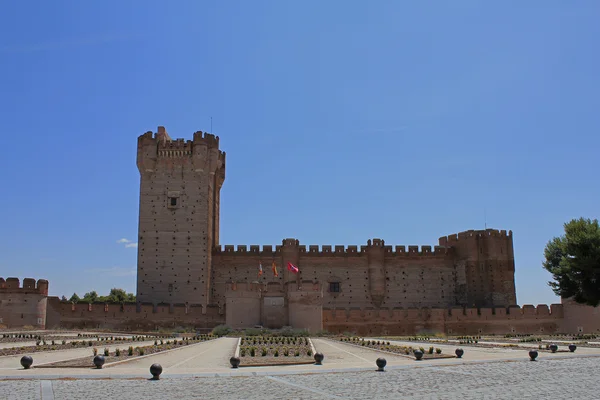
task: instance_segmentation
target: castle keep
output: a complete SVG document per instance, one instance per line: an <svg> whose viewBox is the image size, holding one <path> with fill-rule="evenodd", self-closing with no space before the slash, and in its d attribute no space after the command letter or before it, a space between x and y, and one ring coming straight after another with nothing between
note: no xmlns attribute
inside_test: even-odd
<svg viewBox="0 0 600 400"><path fill-rule="evenodd" d="M147 132L138 138L137 165L141 176L139 220L137 297L140 302L195 305L225 309L228 323L236 326L251 325L283 326L295 321L303 326L303 320L322 321L321 311L371 307L375 309L399 308L504 307L516 304L512 233L498 230L469 231L440 238L438 246L390 246L380 239L373 239L361 246L302 245L295 239L284 239L281 245L222 246L219 242L219 213L220 191L225 179L225 153L219 149L219 138L207 133L195 132L192 140L172 139L162 126L157 133ZM291 273L285 267L289 261L300 268L298 274ZM276 277L270 267L274 263L280 270ZM263 263L265 272L258 277L258 265Z"/></svg>
<svg viewBox="0 0 600 400"><path fill-rule="evenodd" d="M199 330L208 330L221 324L242 328L260 325L271 328L290 326L315 332L323 329L333 333L351 331L360 335L441 332L448 334L565 333L600 333L600 309L577 304L562 298L562 304L518 306L515 289L515 268L512 232L492 229L468 231L441 237L436 246L391 246L378 238L368 239L364 245L305 245L293 238L287 238L277 245L221 245L219 239L220 190L225 180L226 156L219 148L219 137L196 131L192 140L172 139L162 126L156 133L148 132L138 137L137 164L140 175L137 299L136 304L72 303L48 296L48 281L25 278L22 285L18 278L0 278L0 327L72 328L148 330L189 326ZM287 262L299 267L298 274L287 270ZM260 264L264 272L258 275Z"/></svg>

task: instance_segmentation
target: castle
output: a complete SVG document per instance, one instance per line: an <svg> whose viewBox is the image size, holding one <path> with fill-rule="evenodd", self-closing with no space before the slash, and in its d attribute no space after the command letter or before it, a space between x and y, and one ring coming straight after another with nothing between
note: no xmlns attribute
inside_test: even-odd
<svg viewBox="0 0 600 400"><path fill-rule="evenodd" d="M425 332L443 332L451 334L557 332L588 332L600 330L600 312L565 300L560 304L518 307L514 279L515 269L512 232L492 229L468 231L441 237L437 246L390 246L377 237L360 246L301 245L297 239L287 238L279 245L220 245L219 238L220 192L225 179L226 156L219 148L219 137L196 131L192 140L172 139L163 126L156 133L148 132L138 137L137 155L140 183L137 288L137 304L73 304L53 298L38 303L28 320L39 327L79 327L137 329L151 329L191 325L198 329L208 329L219 324L240 328L258 326L273 328L289 326L317 331L402 334ZM34 304L24 305L31 295L47 297L48 282L39 280L37 292L17 294L18 280L10 278L5 282L0 279L0 316L9 314L10 325L18 325L18 319L7 303L13 300L32 310ZM31 280L25 279L23 290L32 288ZM288 263L298 267L298 272L287 270Z"/></svg>

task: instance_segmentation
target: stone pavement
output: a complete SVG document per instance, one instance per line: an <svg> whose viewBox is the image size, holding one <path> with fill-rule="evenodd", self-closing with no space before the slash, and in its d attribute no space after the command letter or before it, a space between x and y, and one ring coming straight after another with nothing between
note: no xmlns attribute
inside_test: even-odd
<svg viewBox="0 0 600 400"><path fill-rule="evenodd" d="M477 363L437 366L429 364L412 365L380 372L374 370L356 372L273 375L269 374L256 376L238 377L165 378L157 382L144 379L72 380L0 380L0 399L84 399L88 400L113 398L140 399L243 399L251 400L286 399L521 399L598 399L597 375L600 365L600 359L595 357L547 359L535 362L526 361Z"/></svg>

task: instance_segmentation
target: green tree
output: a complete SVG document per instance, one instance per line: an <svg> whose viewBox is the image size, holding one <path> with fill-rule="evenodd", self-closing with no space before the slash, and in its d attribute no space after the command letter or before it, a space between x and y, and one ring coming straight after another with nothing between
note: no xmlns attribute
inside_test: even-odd
<svg viewBox="0 0 600 400"><path fill-rule="evenodd" d="M92 292L85 293L82 299L82 302L91 303L93 303L99 300L99 297L96 291L90 291Z"/></svg>
<svg viewBox="0 0 600 400"><path fill-rule="evenodd" d="M108 297L112 302L122 303L127 301L127 293L122 289L114 288L112 289L111 289L109 294Z"/></svg>
<svg viewBox="0 0 600 400"><path fill-rule="evenodd" d="M554 282L548 282L555 294L564 298L572 298L578 303L590 305L595 307L600 304L600 226L597 220L578 218L564 224L565 235L554 238L548 242L544 251L545 259L543 267L552 274Z"/></svg>
<svg viewBox="0 0 600 400"><path fill-rule="evenodd" d="M69 300L71 302L76 303L80 301L81 300L77 294L75 293L74 293Z"/></svg>

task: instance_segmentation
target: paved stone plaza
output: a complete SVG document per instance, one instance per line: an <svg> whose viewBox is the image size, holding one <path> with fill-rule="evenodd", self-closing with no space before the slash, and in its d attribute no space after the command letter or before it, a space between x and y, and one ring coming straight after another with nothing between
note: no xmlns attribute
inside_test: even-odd
<svg viewBox="0 0 600 400"><path fill-rule="evenodd" d="M304 365L280 367L229 368L228 359L236 344L236 338L222 338L209 342L201 343L166 353L153 355L99 370L88 368L36 368L26 371L19 367L17 357L0 357L0 399L99 399L116 398L139 399L276 399L460 399L600 399L597 388L597 375L600 370L600 349L578 348L576 353L541 353L537 362L528 361L527 350L483 349L466 346L464 359L452 359L421 361L323 339L314 339L315 346L325 354L324 366ZM160 381L150 381L149 366L157 361L165 368ZM385 372L376 372L375 359L383 355L389 361ZM60 354L52 353L53 359L68 358L66 350ZM41 359L45 355L39 354L34 360ZM452 350L451 345L444 352Z"/></svg>

